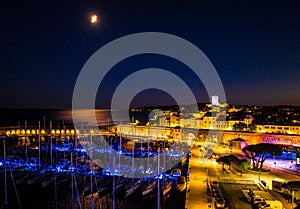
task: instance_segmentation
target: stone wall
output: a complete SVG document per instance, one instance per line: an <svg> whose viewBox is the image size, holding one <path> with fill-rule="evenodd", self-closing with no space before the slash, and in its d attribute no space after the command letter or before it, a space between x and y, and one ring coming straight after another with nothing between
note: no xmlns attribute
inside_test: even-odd
<svg viewBox="0 0 300 209"><path fill-rule="evenodd" d="M223 137L222 135L221 142L224 143L228 143L230 139L231 140L240 137L248 141L248 145L262 143L269 143L280 144L289 145L300 146L300 136L296 135L292 135L272 134L253 133L243 132L223 132Z"/></svg>

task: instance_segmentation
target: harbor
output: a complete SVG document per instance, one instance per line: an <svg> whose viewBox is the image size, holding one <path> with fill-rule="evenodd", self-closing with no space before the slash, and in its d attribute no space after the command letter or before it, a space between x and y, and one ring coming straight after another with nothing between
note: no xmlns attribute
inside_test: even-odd
<svg viewBox="0 0 300 209"><path fill-rule="evenodd" d="M40 126L30 130L27 126L23 129L11 130L1 135L0 180L3 187L0 192L2 198L0 202L1 208L101 208L105 209L116 208L129 208L136 209L140 208L159 209L168 208L175 204L177 208L185 208L185 189L178 189L178 177L186 178L188 159L188 153L182 154L182 146L188 146L184 143L165 140L139 140L112 133L105 125L98 132L91 131L80 134L73 129L63 129L59 131L52 128L51 123L49 129L43 131ZM147 165L135 165L135 159L154 158L158 164L157 166ZM112 148L121 156L126 156L130 159L127 165L122 162L118 162L118 158L110 156ZM90 156L96 156L96 159L107 159L103 162L111 165L102 166ZM171 169L165 171L159 167L170 167ZM87 143L92 139L97 144ZM141 178L132 178L133 174Z"/></svg>

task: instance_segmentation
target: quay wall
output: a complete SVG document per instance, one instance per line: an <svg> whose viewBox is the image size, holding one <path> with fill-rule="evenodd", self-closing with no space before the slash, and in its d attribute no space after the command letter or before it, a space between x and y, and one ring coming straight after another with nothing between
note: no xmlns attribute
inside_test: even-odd
<svg viewBox="0 0 300 209"><path fill-rule="evenodd" d="M256 133L254 132L247 132L225 131L221 132L219 131L211 131L210 135L221 135L220 139L220 143L229 144L230 140L232 140L240 137L241 138L245 140L246 140L248 145L262 143L268 143L286 145L300 146L300 135L277 134ZM190 130L186 130L186 136L188 136L188 133L192 133L196 136L198 136L199 141L202 142L206 141L208 136L209 130L199 130L198 133L194 132L192 131L194 130L188 129Z"/></svg>
<svg viewBox="0 0 300 209"><path fill-rule="evenodd" d="M212 135L218 135L222 134L220 139L220 143L228 144L232 140L240 137L243 139L247 140L248 145L262 143L272 143L276 144L289 145L300 146L300 135L276 134L270 134L250 132L246 132L224 131L222 132L214 130L211 130ZM201 141L205 141L208 135L209 130L199 129L201 130L195 129L184 129L184 134L187 138L191 132L196 137ZM16 130L17 132L17 127L13 127L7 128L4 127L0 129L0 134L4 134L8 131ZM30 127L33 129L26 135L28 136L32 135L36 135L37 132L36 127ZM148 133L148 129L142 130L141 128L137 128L136 131L144 132L145 137ZM65 130L52 130L56 135L58 131L61 132L57 134L69 134L67 133L61 133ZM174 134L174 139L176 133L176 129L171 128L170 134ZM70 134L73 135L75 134L71 132L76 132L70 126L66 128L70 128ZM156 130L157 128L152 129L163 133L165 129L160 130ZM115 132L116 126L109 131ZM19 139L25 136L21 133L20 133ZM49 134L50 133L49 129L44 131ZM32 130L35 130L35 134L32 133ZM23 130L18 130L20 131L26 132ZM129 130L132 129L131 125ZM155 134L158 135L158 133Z"/></svg>
<svg viewBox="0 0 300 209"><path fill-rule="evenodd" d="M227 132L223 132L223 134L221 138L221 142L227 144L231 140L240 137L243 139L247 140L248 145L262 143L269 143L276 144L289 145L300 146L300 136L298 135L293 135L273 134L256 133L240 132L231 132L225 131Z"/></svg>

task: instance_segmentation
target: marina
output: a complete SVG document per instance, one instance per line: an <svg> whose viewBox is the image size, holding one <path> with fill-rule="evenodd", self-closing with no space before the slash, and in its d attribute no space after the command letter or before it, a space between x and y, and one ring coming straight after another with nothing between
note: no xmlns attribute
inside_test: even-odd
<svg viewBox="0 0 300 209"><path fill-rule="evenodd" d="M51 130L50 124L49 134L42 134L40 127L34 134L14 135L1 134L0 180L5 186L0 195L5 198L0 200L0 208L101 208L105 209L114 208L152 208L159 209L166 208L175 203L177 207L184 208L185 193L180 192L176 189L178 170L185 175L187 168L186 160L180 160L187 157L179 154L181 147L187 145L170 141L161 141L151 140L144 142L134 141L130 138L111 133L106 128L106 136L98 133L77 135L75 131L62 134L56 135ZM158 166L135 164L135 160L140 158L153 158L157 160ZM126 164L111 156L112 148L119 154L131 159ZM105 165L105 169L97 164L90 156L100 159L107 158L105 163L111 163L111 167ZM170 170L162 171L159 164L164 166L175 161L179 162ZM87 146L91 138L102 145L98 146L91 143ZM133 174L137 176L141 175L141 178L131 178ZM168 150L175 145L175 151Z"/></svg>

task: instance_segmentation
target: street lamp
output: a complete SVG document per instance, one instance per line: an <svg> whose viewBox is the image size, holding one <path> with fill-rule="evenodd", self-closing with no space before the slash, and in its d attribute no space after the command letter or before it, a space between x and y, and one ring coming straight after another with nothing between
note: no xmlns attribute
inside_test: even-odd
<svg viewBox="0 0 300 209"><path fill-rule="evenodd" d="M207 183L208 181L209 172L208 174L208 168L206 168L207 174Z"/></svg>
<svg viewBox="0 0 300 209"><path fill-rule="evenodd" d="M258 180L258 184L260 182L261 170L263 168L259 167Z"/></svg>
<svg viewBox="0 0 300 209"><path fill-rule="evenodd" d="M290 173L293 173L293 165L294 161L292 159L290 162Z"/></svg>

